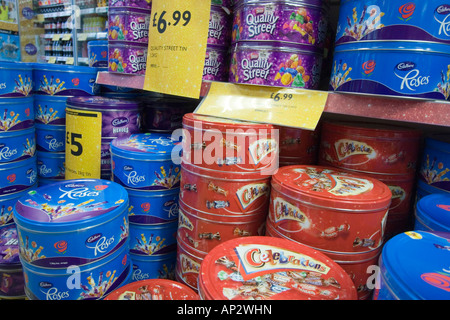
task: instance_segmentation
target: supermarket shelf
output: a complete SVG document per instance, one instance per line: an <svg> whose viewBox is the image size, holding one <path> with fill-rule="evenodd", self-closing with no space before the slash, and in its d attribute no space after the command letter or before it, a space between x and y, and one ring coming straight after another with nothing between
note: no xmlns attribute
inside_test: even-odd
<svg viewBox="0 0 450 320"><path fill-rule="evenodd" d="M326 113L392 121L397 121L439 126L450 127L450 103L443 101L397 98L374 95L367 95L344 93L329 92L324 111ZM105 72L99 72L97 78L97 83L108 85L121 86L137 89L143 89L145 76L139 76ZM202 82L201 96L206 95L210 86L210 82Z"/></svg>
<svg viewBox="0 0 450 320"><path fill-rule="evenodd" d="M106 40L108 36L108 33L106 32L92 32L88 33L78 33L77 35L77 39L78 41L95 40Z"/></svg>

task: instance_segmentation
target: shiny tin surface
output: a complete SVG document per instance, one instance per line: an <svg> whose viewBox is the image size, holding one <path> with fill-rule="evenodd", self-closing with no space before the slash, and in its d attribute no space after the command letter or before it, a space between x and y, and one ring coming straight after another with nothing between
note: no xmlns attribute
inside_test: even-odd
<svg viewBox="0 0 450 320"><path fill-rule="evenodd" d="M36 126L36 146L38 151L51 152L65 152L66 142L66 125L60 125L38 124L37 122Z"/></svg>
<svg viewBox="0 0 450 320"><path fill-rule="evenodd" d="M145 75L146 65L148 46L146 43L132 42L114 41L108 41L108 71L117 73L134 74Z"/></svg>
<svg viewBox="0 0 450 320"><path fill-rule="evenodd" d="M26 194L29 190L28 189L18 192L14 192L10 194L0 196L0 228L7 225L11 223L13 223L13 210L15 205L19 198L20 198ZM37 187L37 183L35 183L35 187Z"/></svg>
<svg viewBox="0 0 450 320"><path fill-rule="evenodd" d="M149 279L175 279L176 251L174 252L156 256L146 256L131 254L130 255L132 262L133 267L133 271L131 281L139 281Z"/></svg>
<svg viewBox="0 0 450 320"><path fill-rule="evenodd" d="M332 167L299 165L282 167L272 178L272 188L268 219L279 232L294 240L318 249L333 252L349 253L354 252L366 252L378 248L383 242L385 225L392 194L389 188L383 183L367 176L351 174Z"/></svg>
<svg viewBox="0 0 450 320"><path fill-rule="evenodd" d="M33 104L33 96L28 97L12 98L4 98L0 99L0 133L8 131L14 131L23 130L31 127L34 125L34 121L35 116Z"/></svg>
<svg viewBox="0 0 450 320"><path fill-rule="evenodd" d="M127 210L128 204L128 196L124 188L110 181L97 179L82 179L78 180L65 180L52 184L40 187L19 199L14 208L14 219L16 223L19 235L20 253L22 260L35 267L49 269L65 269L71 265L84 266L102 259L119 250L127 240L129 234Z"/></svg>
<svg viewBox="0 0 450 320"><path fill-rule="evenodd" d="M97 40L95 41L89 41L87 45L88 47L89 66L91 67L102 68L107 68L108 66L108 42L104 40Z"/></svg>
<svg viewBox="0 0 450 320"><path fill-rule="evenodd" d="M425 188L429 188L430 190L439 189L444 192L450 192L450 135L446 134L439 134L437 135L432 135L425 138L423 154L422 153L421 165L419 171L419 181L426 184Z"/></svg>
<svg viewBox="0 0 450 320"><path fill-rule="evenodd" d="M178 220L163 223L143 224L130 223L130 253L134 255L138 255L146 257L149 256L157 256L164 255L168 253L175 252L177 244L176 239L177 226Z"/></svg>
<svg viewBox="0 0 450 320"><path fill-rule="evenodd" d="M4 163L0 164L0 196L4 196L9 195L13 196L20 192L30 189L36 185L37 179L37 161L36 156L34 156L24 160L8 163Z"/></svg>
<svg viewBox="0 0 450 320"><path fill-rule="evenodd" d="M7 97L24 97L32 94L33 86L33 69L32 65L28 63L14 62L10 62L2 61L0 68L0 97L4 98Z"/></svg>
<svg viewBox="0 0 450 320"><path fill-rule="evenodd" d="M205 300L243 300L252 299L275 300L357 300L357 295L353 282L343 269L335 262L323 254L307 246L284 239L273 237L247 237L230 240L216 247L207 254L201 265L199 277L199 296Z"/></svg>
<svg viewBox="0 0 450 320"><path fill-rule="evenodd" d="M419 200L416 205L415 216L415 230L431 231L450 232L450 195L436 193L438 194L431 194L424 197Z"/></svg>
<svg viewBox="0 0 450 320"><path fill-rule="evenodd" d="M51 179L65 179L65 152L47 152L37 151L37 161L38 177L41 178L41 177Z"/></svg>
<svg viewBox="0 0 450 320"><path fill-rule="evenodd" d="M449 243L450 237L450 233L434 233L422 231L409 231L397 235L388 241L383 248L379 262L380 270L380 289L376 289L374 296L374 300L446 300L450 299L449 283L450 275L448 268L448 263L450 259Z"/></svg>
<svg viewBox="0 0 450 320"><path fill-rule="evenodd" d="M25 160L34 156L36 148L35 128L34 126L23 130L2 132L0 134L0 164L2 164Z"/></svg>
<svg viewBox="0 0 450 320"><path fill-rule="evenodd" d="M63 125L65 125L65 121L66 117L65 114L66 102L68 97L61 96L39 95L34 95L34 104L35 120L37 124Z"/></svg>
<svg viewBox="0 0 450 320"><path fill-rule="evenodd" d="M197 292L198 288L198 280L200 268L202 262L206 255L206 254L194 249L187 244L181 239L177 235L177 259L175 273L176 279L180 282L189 286L189 287Z"/></svg>
<svg viewBox="0 0 450 320"><path fill-rule="evenodd" d="M319 164L333 166L345 169L356 170L360 172L399 175L414 175L419 157L421 138L421 132L418 130L392 125L369 123L345 122L322 122L321 141L319 153Z"/></svg>

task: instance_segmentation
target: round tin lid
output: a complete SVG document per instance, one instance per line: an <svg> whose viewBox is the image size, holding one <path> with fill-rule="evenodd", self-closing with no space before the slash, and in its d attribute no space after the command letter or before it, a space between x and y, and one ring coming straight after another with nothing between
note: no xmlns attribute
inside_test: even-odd
<svg viewBox="0 0 450 320"><path fill-rule="evenodd" d="M93 67L83 66L64 65L58 64L44 63L40 64L36 63L33 67L33 70L38 71L46 71L65 72L63 73L71 72L82 73L95 74L98 72L98 68Z"/></svg>
<svg viewBox="0 0 450 320"><path fill-rule="evenodd" d="M382 41L376 40L374 41L354 41L345 43L341 43L335 46L335 52L352 51L356 51L360 52L367 51L375 52L380 51L403 52L409 55L413 53L424 54L440 54L447 55L450 49L450 45L441 43L428 41L412 41L392 40Z"/></svg>
<svg viewBox="0 0 450 320"><path fill-rule="evenodd" d="M421 131L414 129L394 125L374 123L345 121L341 122L331 122L325 121L322 125L323 130L333 132L346 133L351 135L360 137L362 136L366 137L370 137L378 139L420 139L421 135Z"/></svg>
<svg viewBox="0 0 450 320"><path fill-rule="evenodd" d="M18 62L14 62L2 61L1 66L0 64L0 69L6 69L23 70L27 70L32 71L33 67L33 65L29 63Z"/></svg>
<svg viewBox="0 0 450 320"><path fill-rule="evenodd" d="M416 216L427 226L432 230L438 230L443 231L450 232L450 194L437 193L428 195L422 198L417 202L416 209Z"/></svg>
<svg viewBox="0 0 450 320"><path fill-rule="evenodd" d="M171 138L171 134L157 133L140 133L138 134L133 134L126 138L120 138L114 139L111 143L111 153L115 155L132 159L145 160L170 160L172 156L172 152L176 146L180 145L182 143ZM179 149L181 150L181 145Z"/></svg>
<svg viewBox="0 0 450 320"><path fill-rule="evenodd" d="M378 180L365 175L358 175L342 171L336 168L310 165L293 165L279 168L277 173L272 176L272 186L286 195L315 206L331 207L337 210L366 211L375 211L389 206L392 198L392 193L387 185Z"/></svg>
<svg viewBox="0 0 450 320"><path fill-rule="evenodd" d="M319 47L313 46L306 44L284 41L258 40L243 40L232 44L236 48L233 50L252 50L265 51L288 52L306 54L312 54L322 56L324 51Z"/></svg>
<svg viewBox="0 0 450 320"><path fill-rule="evenodd" d="M199 296L192 289L181 283L167 279L148 279L132 282L123 286L107 295L103 300L199 300Z"/></svg>
<svg viewBox="0 0 450 320"><path fill-rule="evenodd" d="M19 199L14 208L14 218L17 225L37 231L46 232L56 232L71 231L95 225L95 223L101 223L106 222L115 217L128 207L128 195L126 190L115 182L99 179L80 179L78 180L65 180L41 187L31 191Z"/></svg>
<svg viewBox="0 0 450 320"><path fill-rule="evenodd" d="M117 99L100 96L76 96L68 98L66 103L68 107L85 109L110 110L130 110L128 109L136 110L141 107L137 101L121 99Z"/></svg>
<svg viewBox="0 0 450 320"><path fill-rule="evenodd" d="M223 300L266 299L273 300L357 300L357 293L353 282L345 271L335 262L323 254L307 246L284 239L264 236L252 236L229 240L220 244L212 249L205 257L201 265L199 274L200 294L208 299Z"/></svg>
<svg viewBox="0 0 450 320"><path fill-rule="evenodd" d="M19 244L16 225L13 223L0 227L0 268L6 267L20 263L19 258Z"/></svg>
<svg viewBox="0 0 450 320"><path fill-rule="evenodd" d="M274 125L269 124L248 122L244 121L222 118L210 116L201 115L193 113L188 113L183 116L183 125L202 130L215 129L215 130L224 131L228 129L234 130L239 129L264 129L269 130L274 129ZM266 133L269 134L269 131Z"/></svg>
<svg viewBox="0 0 450 320"><path fill-rule="evenodd" d="M401 300L450 300L450 295L449 285L450 281L450 272L449 268L450 258L450 233L434 233L422 231L411 231L399 234L387 241L382 251L380 262L381 274L390 290Z"/></svg>

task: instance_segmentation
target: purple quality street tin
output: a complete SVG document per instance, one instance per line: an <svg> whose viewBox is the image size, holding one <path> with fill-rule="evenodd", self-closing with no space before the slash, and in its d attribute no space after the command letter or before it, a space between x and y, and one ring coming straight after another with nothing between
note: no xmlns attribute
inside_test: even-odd
<svg viewBox="0 0 450 320"><path fill-rule="evenodd" d="M83 266L99 261L117 251L128 241L128 195L125 189L113 182L99 179L81 179L79 180L65 180L38 188L29 192L17 201L14 210L14 218L19 235L20 257L29 264L40 268L51 269L64 269L72 265Z"/></svg>
<svg viewBox="0 0 450 320"><path fill-rule="evenodd" d="M109 8L124 7L140 8L144 9L151 10L152 2L151 0L109 0Z"/></svg>
<svg viewBox="0 0 450 320"><path fill-rule="evenodd" d="M144 43L148 43L148 32L150 20L150 11L148 10L137 8L122 8L114 7L109 9L109 17L108 22L109 26L108 31L108 40L129 41Z"/></svg>
<svg viewBox="0 0 450 320"><path fill-rule="evenodd" d="M231 37L231 12L226 8L218 6L211 6L210 15L207 43L207 44L211 44L227 46L229 44Z"/></svg>
<svg viewBox="0 0 450 320"><path fill-rule="evenodd" d="M146 70L146 65L148 45L144 43L129 42L113 41L108 41L108 71L113 72L121 73L132 74L144 75Z"/></svg>
<svg viewBox="0 0 450 320"><path fill-rule="evenodd" d="M406 40L440 42L450 44L450 31L449 27L450 5L441 0L414 1L394 0L373 0L367 1L351 0L341 1L336 36L336 44L357 41L390 40Z"/></svg>
<svg viewBox="0 0 450 320"><path fill-rule="evenodd" d="M253 40L258 41L264 40L283 41L308 45L323 48L325 41L327 29L327 13L321 1L317 0L312 0L270 1L242 0L237 3L234 12L234 19L232 29L232 42Z"/></svg>
<svg viewBox="0 0 450 320"><path fill-rule="evenodd" d="M108 138L127 137L133 134L140 132L140 106L138 102L132 100L116 99L99 96L93 96L91 97L72 97L67 100L67 108L79 110L101 112L102 126L102 138Z"/></svg>
<svg viewBox="0 0 450 320"><path fill-rule="evenodd" d="M277 86L310 89L317 89L320 81L320 76L322 64L322 55L316 51L305 50L305 46L274 42L246 42L242 41L233 45L229 77L229 81L233 83L253 84L273 86Z"/></svg>
<svg viewBox="0 0 450 320"><path fill-rule="evenodd" d="M204 66L202 79L212 81L220 81L224 82L227 81L228 77L229 64L228 61L228 47L224 47L215 45L208 44L207 46Z"/></svg>

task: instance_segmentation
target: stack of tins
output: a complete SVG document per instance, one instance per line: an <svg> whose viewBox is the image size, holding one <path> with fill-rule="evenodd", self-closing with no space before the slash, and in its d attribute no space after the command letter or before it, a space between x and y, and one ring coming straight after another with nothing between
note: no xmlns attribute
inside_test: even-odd
<svg viewBox="0 0 450 320"><path fill-rule="evenodd" d="M47 64L34 64L33 69L33 78L34 108L36 127L36 136L38 179L39 185L45 185L65 178L66 117L65 112L66 102L69 97L76 96L89 96L94 94L94 85L98 69L94 68L79 66L66 66Z"/></svg>
<svg viewBox="0 0 450 320"><path fill-rule="evenodd" d="M379 264L380 268L378 280L378 286L374 292L374 300L450 300L450 271L448 267L450 259L450 252L449 247L450 237L450 233L444 232L410 231L396 235L387 241L383 248Z"/></svg>
<svg viewBox="0 0 450 320"><path fill-rule="evenodd" d="M113 140L117 138L126 138L133 134L140 133L141 106L137 100L129 99L118 99L100 96L92 96L90 97L71 97L66 101L67 123L68 130L75 128L78 133L83 133L88 134L88 130L96 130L96 128L86 128L83 120L86 117L95 117L98 123L101 128L100 133L101 137L97 139L99 132L92 132L90 138L98 142L97 144L92 144L90 148L84 147L86 153L93 152L99 154L96 165L99 169L100 174L97 178L111 180L111 164L110 145ZM79 171L78 165L78 161L71 162L67 161L66 165L68 169L68 175L73 178L83 178L72 173ZM69 160L69 151L71 159L74 159L72 150L66 149L66 155Z"/></svg>
<svg viewBox="0 0 450 320"><path fill-rule="evenodd" d="M132 281L157 278L163 278L174 279L174 273L176 261L176 236L178 221L178 202L180 182L180 166L172 158L172 150L181 149L180 142L174 141L169 134L147 133L141 133L122 139L116 139L111 142L111 155L113 180L126 188L130 201L128 212L130 224L130 254L133 265L133 274Z"/></svg>
<svg viewBox="0 0 450 320"><path fill-rule="evenodd" d="M295 0L285 1L281 0L273 1L239 0L235 5L233 13L231 56L229 76L229 82L238 83L310 89L315 89L319 87L326 35L328 10L325 1L317 0Z"/></svg>
<svg viewBox="0 0 450 320"><path fill-rule="evenodd" d="M318 127L313 131L287 127L278 127L279 131L279 167L290 165L305 164L316 164L320 140L319 136L320 132L320 127Z"/></svg>
<svg viewBox="0 0 450 320"><path fill-rule="evenodd" d="M127 209L128 205L128 196L126 190L119 185L110 181L97 179L84 179L80 180L66 180L43 186L29 192L18 200L14 209L14 217L17 227L19 246L19 255L24 274L26 296L31 300L87 300L100 299L116 288L128 283L131 276L131 267L128 247L129 235Z"/></svg>
<svg viewBox="0 0 450 320"><path fill-rule="evenodd" d="M198 115L190 113L183 117L183 151L181 167L180 206L177 240L178 246L176 273L177 280L197 290L199 268L202 261L208 252L220 243L233 238L262 235L268 208L270 189L270 178L278 164L278 139L277 132L272 125L236 121Z"/></svg>
<svg viewBox="0 0 450 320"><path fill-rule="evenodd" d="M427 195L435 193L440 193L448 195L450 194L450 134L433 134L425 138L424 144L424 148L421 161L421 165L419 170L416 195L418 200Z"/></svg>
<svg viewBox="0 0 450 320"><path fill-rule="evenodd" d="M392 200L386 227L386 237L388 238L400 232L411 230L414 208L413 204L416 175L416 165L419 159L419 154L421 146L421 132L417 130L393 125L371 123L341 122L324 122L322 126L319 156L319 165L332 166L341 169L370 176L385 183L390 189L392 193Z"/></svg>
<svg viewBox="0 0 450 320"><path fill-rule="evenodd" d="M208 253L201 265L199 279L199 296L203 300L357 300L357 294L355 286L350 278L340 265L322 253L308 246L297 243L293 241L274 237L262 236L253 236L244 238L232 239L217 246Z"/></svg>
<svg viewBox="0 0 450 320"><path fill-rule="evenodd" d="M168 279L147 279L133 282L121 287L107 296L104 300L199 300L199 297L197 293L187 286L178 282Z"/></svg>
<svg viewBox="0 0 450 320"><path fill-rule="evenodd" d="M350 275L357 289L359 299L369 299L371 292L366 285L368 277L367 266L376 265L383 241L385 225L389 206L391 202L391 192L385 184L369 176L359 175L340 171L331 167L300 165L281 167L273 177L268 219L266 225L266 235L290 239L309 246L325 254L341 265L344 270Z"/></svg>
<svg viewBox="0 0 450 320"><path fill-rule="evenodd" d="M28 191L36 187L37 181L37 166L35 128L32 89L32 65L24 63L14 63L2 62L0 69L0 124L0 249L0 299L19 299L24 297L22 268L17 255L17 243L16 228L13 218L13 207L17 200Z"/></svg>

